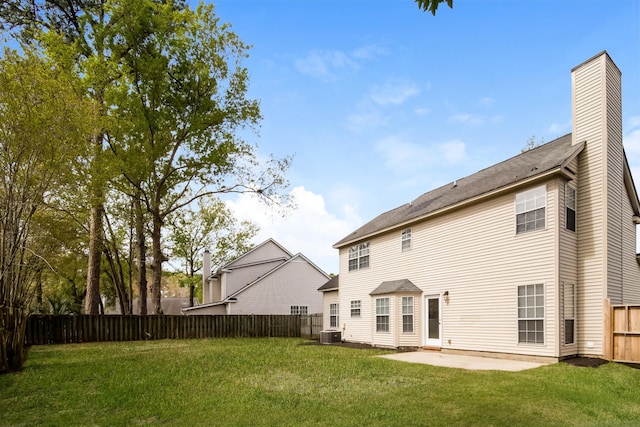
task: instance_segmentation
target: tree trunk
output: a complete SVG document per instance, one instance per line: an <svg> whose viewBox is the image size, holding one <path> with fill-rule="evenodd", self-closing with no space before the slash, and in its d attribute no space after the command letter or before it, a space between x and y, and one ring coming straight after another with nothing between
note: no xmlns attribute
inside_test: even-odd
<svg viewBox="0 0 640 427"><path fill-rule="evenodd" d="M138 315L147 315L147 288L146 265L146 248L145 241L144 218L139 195L139 191L138 194L134 199L135 220L136 236L137 261L138 267L138 292L139 296L138 311Z"/></svg>
<svg viewBox="0 0 640 427"><path fill-rule="evenodd" d="M102 250L103 219L104 209L102 203L98 203L97 205L91 208L90 225L89 256L87 278L87 283L84 310L85 314L96 315L100 313L100 273Z"/></svg>
<svg viewBox="0 0 640 427"><path fill-rule="evenodd" d="M161 242L161 228L162 224L160 220L154 216L153 222L152 239L153 260L152 267L153 276L152 279L152 302L153 306L152 310L152 314L163 314L161 303L161 290L162 268L162 264L166 259L162 253Z"/></svg>

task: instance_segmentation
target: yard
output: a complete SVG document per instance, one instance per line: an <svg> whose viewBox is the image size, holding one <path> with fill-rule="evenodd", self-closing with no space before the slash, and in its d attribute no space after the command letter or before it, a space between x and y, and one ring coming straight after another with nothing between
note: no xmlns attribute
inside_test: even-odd
<svg viewBox="0 0 640 427"><path fill-rule="evenodd" d="M573 366L561 363L521 372L469 371L405 363L372 357L387 352L379 349L360 349L315 345L303 339L206 339L38 346L32 348L24 371L0 376L0 426L42 425L48 426L213 425L221 426L274 425L402 426L419 425L563 425L637 425L640 421L640 369L611 362L597 368Z"/></svg>

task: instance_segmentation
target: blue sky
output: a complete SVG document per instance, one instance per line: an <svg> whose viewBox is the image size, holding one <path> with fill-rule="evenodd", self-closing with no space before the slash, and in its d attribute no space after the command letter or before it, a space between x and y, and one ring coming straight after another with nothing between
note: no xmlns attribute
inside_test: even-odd
<svg viewBox="0 0 640 427"><path fill-rule="evenodd" d="M408 202L423 193L516 155L531 137L550 141L571 131L571 69L605 49L623 72L623 117L625 145L636 182L640 184L640 2L633 0L602 1L598 0L455 0L453 10L441 5L436 16L420 11L412 0L220 0L215 2L217 15L245 42L253 46L245 63L251 75L250 96L260 100L264 119L258 136L249 137L264 155L295 155L289 178L299 208L284 218L266 212L249 197L241 196L228 201L240 217L254 220L262 229L256 243L271 236L293 252L301 252L328 273L338 273L338 252L330 246L376 215Z"/></svg>

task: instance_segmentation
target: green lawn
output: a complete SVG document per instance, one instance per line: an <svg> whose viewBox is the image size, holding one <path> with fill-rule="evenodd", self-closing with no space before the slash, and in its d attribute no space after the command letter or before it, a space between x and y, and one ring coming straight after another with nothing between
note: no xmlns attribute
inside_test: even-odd
<svg viewBox="0 0 640 427"><path fill-rule="evenodd" d="M470 371L406 363L373 357L386 351L375 349L364 350L314 345L302 339L204 339L200 340L132 342L33 347L23 372L0 376L0 426L38 425L49 426L95 425L110 426L158 425L183 426L328 425L339 426L486 425L522 426L531 425L640 425L640 370L613 362L596 368L576 367L561 363L521 372Z"/></svg>

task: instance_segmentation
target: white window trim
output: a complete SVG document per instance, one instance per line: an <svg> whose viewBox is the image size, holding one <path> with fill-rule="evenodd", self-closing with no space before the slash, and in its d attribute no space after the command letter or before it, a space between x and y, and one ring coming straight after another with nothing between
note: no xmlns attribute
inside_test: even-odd
<svg viewBox="0 0 640 427"><path fill-rule="evenodd" d="M361 306L362 308L361 300L351 300L350 311L350 317L354 318L358 318L361 317ZM357 314L354 314L354 310L357 310Z"/></svg>
<svg viewBox="0 0 640 427"><path fill-rule="evenodd" d="M573 232L577 232L577 189L572 186L567 184L565 187L565 230ZM574 214L574 226L575 230L571 230L568 226L568 222L567 209L573 210ZM573 191L573 207L569 206L568 201L568 197L569 191Z"/></svg>
<svg viewBox="0 0 640 427"><path fill-rule="evenodd" d="M516 235L524 234L529 232L546 229L547 225L547 188L545 184L516 194L514 206L516 225L515 229ZM524 222L525 229L521 230L518 229L518 216L537 211L544 208L544 225L540 227L536 227L527 231L526 226L531 221ZM536 221L534 219L534 227Z"/></svg>
<svg viewBox="0 0 640 427"><path fill-rule="evenodd" d="M535 283L533 284L518 285L516 289L517 341L519 345L534 345L538 346L543 345L546 343L546 290L543 283ZM520 324L521 321L530 322L542 322L542 342L530 342L526 336L524 341L520 339L520 335L521 331ZM534 298L534 303L532 307L527 304L523 306L520 305L521 298L525 298L532 297ZM542 291L542 295L535 293L535 288L541 285ZM542 303L540 306L535 300L538 296L542 296ZM532 295L527 293L530 287L534 287L534 292ZM533 316L529 316L526 310L534 310ZM525 294L520 296L520 288L525 288ZM525 309L525 315L521 316L520 310ZM539 316L538 309L542 309L542 316ZM525 303L527 302L526 298Z"/></svg>
<svg viewBox="0 0 640 427"><path fill-rule="evenodd" d="M329 316L330 324L330 328L338 328L339 326L339 304L335 303L333 303L329 305L330 311Z"/></svg>
<svg viewBox="0 0 640 427"><path fill-rule="evenodd" d="M576 335L576 330L577 304L576 285L573 283L562 283L562 299L563 297L562 306L562 311L563 319L562 323L563 331L562 342L564 346L574 346L577 344ZM569 343L566 342L566 323L567 319L573 321L573 342ZM571 288L571 297L572 301L571 302L573 311L572 316L567 316L567 288Z"/></svg>
<svg viewBox="0 0 640 427"><path fill-rule="evenodd" d="M360 244L354 245L349 248L348 271L354 271L370 267L370 243L366 242ZM355 262L352 268L352 261L356 261ZM366 265L363 265L365 261L366 257Z"/></svg>
<svg viewBox="0 0 640 427"><path fill-rule="evenodd" d="M402 309L401 313L402 327L402 334L415 334L415 318L414 314L415 310L415 301L413 296L408 296L404 297L401 297L401 305ZM405 316L411 317L411 331L405 331ZM410 305L405 305L405 300L410 300ZM410 309L410 312L405 312L405 309Z"/></svg>
<svg viewBox="0 0 640 427"><path fill-rule="evenodd" d="M401 232L401 248L402 252L408 251L412 249L412 230L411 228L407 228Z"/></svg>
<svg viewBox="0 0 640 427"><path fill-rule="evenodd" d="M375 298L375 332L385 334L391 333L390 311L391 313L390 298L388 297L381 298ZM378 317L386 317L387 330L378 330ZM381 305L381 306L378 305L378 301L383 301L386 300L386 306ZM380 312L384 310L379 311L379 309L386 309L386 313Z"/></svg>

